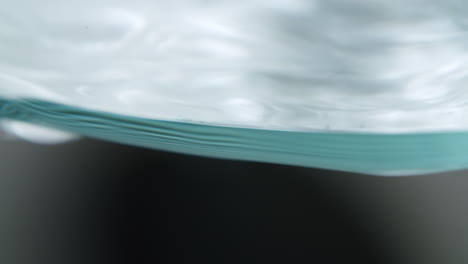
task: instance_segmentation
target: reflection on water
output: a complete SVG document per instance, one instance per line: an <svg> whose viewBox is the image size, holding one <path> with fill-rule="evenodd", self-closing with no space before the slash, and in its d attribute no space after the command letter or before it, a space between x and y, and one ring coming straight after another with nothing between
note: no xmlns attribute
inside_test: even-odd
<svg viewBox="0 0 468 264"><path fill-rule="evenodd" d="M468 64L467 3L457 0L336 1L332 0L168 1L97 1L86 0L74 3L52 0L34 2L20 0L3 5L0 17L0 95L15 98L31 97L90 109L161 120L184 121L243 127L297 131L405 132L468 130L467 83Z"/></svg>

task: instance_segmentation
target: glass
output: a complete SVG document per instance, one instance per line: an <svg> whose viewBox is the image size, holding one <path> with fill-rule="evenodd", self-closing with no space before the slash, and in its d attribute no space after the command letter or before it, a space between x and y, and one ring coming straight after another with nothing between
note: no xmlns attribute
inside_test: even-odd
<svg viewBox="0 0 468 264"><path fill-rule="evenodd" d="M467 3L459 0L359 1L314 0L188 1L92 1L66 2L57 0L33 1L18 0L4 5L0 11L0 117L4 120L17 120L87 136L147 147L205 156L271 162L385 175L415 174L468 168L467 137L468 90L466 86L468 69ZM3 121L4 130L14 131L11 121Z"/></svg>

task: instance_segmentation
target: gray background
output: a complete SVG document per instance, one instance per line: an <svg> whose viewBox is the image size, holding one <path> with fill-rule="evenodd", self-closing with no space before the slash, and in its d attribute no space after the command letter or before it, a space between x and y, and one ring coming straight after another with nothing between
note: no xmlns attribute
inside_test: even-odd
<svg viewBox="0 0 468 264"><path fill-rule="evenodd" d="M18 141L0 141L0 263L110 263L117 257L133 264L137 255L146 260L158 259L162 263L173 263L170 252L175 251L181 262L191 263L196 258L206 262L228 263L227 259L260 258L281 258L323 262L334 263L343 260L357 260L361 263L468 263L468 170L434 175L403 177L380 177L278 165L202 158L162 152L85 139L65 144L47 146ZM128 249L135 243L141 254L132 255Z"/></svg>

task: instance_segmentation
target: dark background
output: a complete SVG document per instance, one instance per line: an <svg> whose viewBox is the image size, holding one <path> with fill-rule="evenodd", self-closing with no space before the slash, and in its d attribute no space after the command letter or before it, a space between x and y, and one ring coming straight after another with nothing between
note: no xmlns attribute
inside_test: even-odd
<svg viewBox="0 0 468 264"><path fill-rule="evenodd" d="M0 141L0 263L26 264L33 263L295 263L412 263L437 264L468 263L468 172L464 171L434 175L403 177L383 177L271 164L212 159L169 153L86 139L61 145L46 146L17 141Z"/></svg>

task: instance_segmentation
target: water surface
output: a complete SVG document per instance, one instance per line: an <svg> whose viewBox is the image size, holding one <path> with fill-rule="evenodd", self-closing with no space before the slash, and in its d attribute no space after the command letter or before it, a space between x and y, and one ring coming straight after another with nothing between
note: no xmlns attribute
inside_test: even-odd
<svg viewBox="0 0 468 264"><path fill-rule="evenodd" d="M380 133L336 133L301 132L231 127L168 121L134 117L90 110L38 100L14 100L0 99L0 118L25 121L104 140L169 151L209 157L268 162L365 173L392 175L424 173L468 168L468 132L384 134Z"/></svg>

